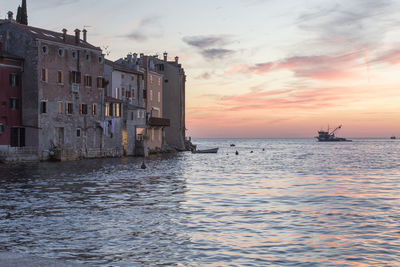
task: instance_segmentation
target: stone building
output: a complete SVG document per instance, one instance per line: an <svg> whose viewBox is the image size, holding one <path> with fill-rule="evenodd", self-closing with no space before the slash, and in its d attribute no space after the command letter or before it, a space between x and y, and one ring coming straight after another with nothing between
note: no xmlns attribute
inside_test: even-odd
<svg viewBox="0 0 400 267"><path fill-rule="evenodd" d="M185 88L186 76L184 70L178 60L180 59L176 56L174 61L168 61L167 55L166 51L163 55L163 60L156 58L154 59L156 71L161 74L163 74L162 82L163 86L162 100L163 114L166 118L170 119L170 126L165 128L165 142L170 147L180 151L185 150L185 130L186 132L185 123Z"/></svg>
<svg viewBox="0 0 400 267"><path fill-rule="evenodd" d="M87 42L87 31L83 29L83 35L81 39L81 31L77 28L72 36L68 34L66 29L56 32L19 24L14 21L10 11L8 19L0 21L0 33L4 39L4 49L9 53L24 59L24 71L22 75L22 125L25 129L25 145L37 148L40 159L44 160L53 157L63 160L115 154L114 152L104 150L104 131L101 111L103 102L104 74L104 60L101 49Z"/></svg>
<svg viewBox="0 0 400 267"><path fill-rule="evenodd" d="M105 92L107 97L115 101L119 101L122 105L121 110L122 117L117 129L118 129L121 140L120 146L122 144L124 155L142 155L145 153L139 151L138 146L145 150L145 144L141 142L145 134L146 126L146 111L143 97L144 89L144 74L135 68L132 62L132 56L128 54L128 58L118 62L113 62L106 59L105 68L105 77L109 82Z"/></svg>
<svg viewBox="0 0 400 267"><path fill-rule="evenodd" d="M9 146L14 147L25 147L25 128L20 126L22 125L21 118L21 77L23 70L23 60L20 58L3 52L3 39L0 35L0 115L0 150L6 150Z"/></svg>
<svg viewBox="0 0 400 267"><path fill-rule="evenodd" d="M164 129L170 125L170 120L164 117L163 110L163 75L157 72L155 63L157 58L153 56L145 56L141 53L139 59L138 59L140 67L144 72L144 85L145 91L144 96L146 100L147 120L147 144L149 153L154 153L166 150L165 135Z"/></svg>

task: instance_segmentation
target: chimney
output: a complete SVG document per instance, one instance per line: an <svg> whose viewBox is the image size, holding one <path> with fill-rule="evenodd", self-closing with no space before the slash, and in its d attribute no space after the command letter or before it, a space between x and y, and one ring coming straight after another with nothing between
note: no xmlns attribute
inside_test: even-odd
<svg viewBox="0 0 400 267"><path fill-rule="evenodd" d="M8 20L11 21L13 20L13 12L12 11L8 11L7 15L8 13Z"/></svg>
<svg viewBox="0 0 400 267"><path fill-rule="evenodd" d="M167 54L168 56L167 52L165 52L163 53L164 59L164 61L167 62Z"/></svg>
<svg viewBox="0 0 400 267"><path fill-rule="evenodd" d="M75 29L75 43L78 44L80 43L80 32L82 32L78 29Z"/></svg>
<svg viewBox="0 0 400 267"><path fill-rule="evenodd" d="M132 54L128 54L127 57L128 64L131 64L132 62Z"/></svg>
<svg viewBox="0 0 400 267"><path fill-rule="evenodd" d="M62 29L63 34L62 38L63 36L63 41L65 42L66 41L67 29L63 28L65 29Z"/></svg>
<svg viewBox="0 0 400 267"><path fill-rule="evenodd" d="M142 53L140 53L140 58L143 58L144 56L144 54Z"/></svg>
<svg viewBox="0 0 400 267"><path fill-rule="evenodd" d="M86 42L87 42L87 30L85 29L83 29L82 33L83 31L83 41Z"/></svg>
<svg viewBox="0 0 400 267"><path fill-rule="evenodd" d="M175 58L175 63L177 63L178 65L179 57L177 55Z"/></svg>

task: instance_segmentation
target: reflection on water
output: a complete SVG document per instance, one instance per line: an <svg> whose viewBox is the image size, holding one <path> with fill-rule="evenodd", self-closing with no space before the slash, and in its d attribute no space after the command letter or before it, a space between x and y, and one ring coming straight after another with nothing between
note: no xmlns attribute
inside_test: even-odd
<svg viewBox="0 0 400 267"><path fill-rule="evenodd" d="M0 251L21 252L97 265L127 266L138 265L178 265L187 266L256 265L304 266L337 265L351 266L355 265L392 266L400 264L400 236L400 142L389 140L356 140L350 143L320 143L306 139L285 139L279 140L257 139L206 139L196 141L200 148L220 147L220 151L214 155L183 153L147 159L147 170L140 170L141 159L130 158L89 160L63 163L43 163L12 165L0 165ZM237 147L229 147L234 142ZM237 149L240 155L233 154Z"/></svg>

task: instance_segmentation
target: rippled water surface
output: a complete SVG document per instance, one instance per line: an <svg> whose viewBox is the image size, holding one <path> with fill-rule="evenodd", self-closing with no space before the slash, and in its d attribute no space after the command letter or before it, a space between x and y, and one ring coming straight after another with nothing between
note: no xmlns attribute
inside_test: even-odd
<svg viewBox="0 0 400 267"><path fill-rule="evenodd" d="M217 155L183 153L156 157L146 160L148 169L140 170L140 158L102 159L60 163L41 163L13 165L0 164L0 251L20 252L100 266L178 265L183 266L319 266L324 265L347 266L400 266L400 140L361 139L343 143L319 143L310 139L203 139L195 141L199 148L221 147Z"/></svg>

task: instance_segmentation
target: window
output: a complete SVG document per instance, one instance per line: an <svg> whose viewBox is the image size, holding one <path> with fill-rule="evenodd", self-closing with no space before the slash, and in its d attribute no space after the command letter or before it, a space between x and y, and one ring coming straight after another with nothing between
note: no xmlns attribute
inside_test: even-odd
<svg viewBox="0 0 400 267"><path fill-rule="evenodd" d="M161 83L161 78L158 78L158 84L160 87Z"/></svg>
<svg viewBox="0 0 400 267"><path fill-rule="evenodd" d="M64 81L63 72L62 71L58 71L57 78L57 83L62 84Z"/></svg>
<svg viewBox="0 0 400 267"><path fill-rule="evenodd" d="M76 71L71 71L70 74L70 82L73 83L81 83L81 73Z"/></svg>
<svg viewBox="0 0 400 267"><path fill-rule="evenodd" d="M5 125L1 123L0 124L0 134L4 133L5 129Z"/></svg>
<svg viewBox="0 0 400 267"><path fill-rule="evenodd" d="M15 98L10 98L10 108L13 110L15 110L19 108L19 100Z"/></svg>
<svg viewBox="0 0 400 267"><path fill-rule="evenodd" d="M78 57L77 51L72 51L72 55L73 59L77 59Z"/></svg>
<svg viewBox="0 0 400 267"><path fill-rule="evenodd" d="M89 61L90 61L91 57L90 54L86 54L86 60Z"/></svg>
<svg viewBox="0 0 400 267"><path fill-rule="evenodd" d="M99 56L98 59L99 64L102 64L103 62L103 57L101 56Z"/></svg>
<svg viewBox="0 0 400 267"><path fill-rule="evenodd" d="M125 76L122 72L121 74L121 79L124 79L125 77Z"/></svg>
<svg viewBox="0 0 400 267"><path fill-rule="evenodd" d="M19 85L19 76L16 74L10 74L9 76L10 86L14 87Z"/></svg>
<svg viewBox="0 0 400 267"><path fill-rule="evenodd" d="M153 77L154 76L150 75L150 84L154 83L153 82Z"/></svg>
<svg viewBox="0 0 400 267"><path fill-rule="evenodd" d="M134 120L134 112L132 110L131 115L131 120Z"/></svg>
<svg viewBox="0 0 400 267"><path fill-rule="evenodd" d="M119 96L119 88L115 88L115 98L117 98L118 100Z"/></svg>
<svg viewBox="0 0 400 267"><path fill-rule="evenodd" d="M58 51L58 55L61 57L63 57L65 52L64 53L64 49L59 48Z"/></svg>
<svg viewBox="0 0 400 267"><path fill-rule="evenodd" d="M86 115L87 113L87 104L80 104L80 114L82 115Z"/></svg>
<svg viewBox="0 0 400 267"><path fill-rule="evenodd" d="M106 103L105 115L108 117L110 117L111 116L110 111L110 105L111 107L110 103Z"/></svg>
<svg viewBox="0 0 400 267"><path fill-rule="evenodd" d="M142 111L138 110L137 113L137 118L139 119L141 114L139 113Z"/></svg>
<svg viewBox="0 0 400 267"><path fill-rule="evenodd" d="M150 90L150 101L152 101L153 97L153 92L154 91Z"/></svg>
<svg viewBox="0 0 400 267"><path fill-rule="evenodd" d="M114 103L113 106L114 110L113 114L115 117L119 117L121 116L121 112L120 108L121 104L119 103Z"/></svg>
<svg viewBox="0 0 400 267"><path fill-rule="evenodd" d="M97 88L104 88L104 79L101 77L97 77Z"/></svg>
<svg viewBox="0 0 400 267"><path fill-rule="evenodd" d="M25 145L25 128L17 127L11 127L10 132L10 143L11 147L24 147Z"/></svg>
<svg viewBox="0 0 400 267"><path fill-rule="evenodd" d="M59 100L57 104L58 108L58 114L62 114L63 112L63 103L60 101Z"/></svg>
<svg viewBox="0 0 400 267"><path fill-rule="evenodd" d="M96 104L92 104L92 114L94 117L97 113L97 105Z"/></svg>
<svg viewBox="0 0 400 267"><path fill-rule="evenodd" d="M66 106L66 114L72 114L73 112L73 104L71 103L67 103Z"/></svg>
<svg viewBox="0 0 400 267"><path fill-rule="evenodd" d="M76 132L77 137L80 137L81 135L81 129L78 128Z"/></svg>
<svg viewBox="0 0 400 267"><path fill-rule="evenodd" d="M46 68L42 68L41 76L41 80L45 82L49 81L48 80L48 70Z"/></svg>
<svg viewBox="0 0 400 267"><path fill-rule="evenodd" d="M160 97L161 93L159 91L158 93L158 102L160 103L161 99L161 95Z"/></svg>
<svg viewBox="0 0 400 267"><path fill-rule="evenodd" d="M48 47L46 46L42 46L42 50L44 54L48 54Z"/></svg>
<svg viewBox="0 0 400 267"><path fill-rule="evenodd" d="M125 97L125 88L122 88L121 91L121 96L124 97Z"/></svg>
<svg viewBox="0 0 400 267"><path fill-rule="evenodd" d="M126 92L126 97L129 98L131 97L131 92L129 91Z"/></svg>
<svg viewBox="0 0 400 267"><path fill-rule="evenodd" d="M153 142L154 138L154 128L152 128L151 131L151 139Z"/></svg>
<svg viewBox="0 0 400 267"><path fill-rule="evenodd" d="M87 87L91 87L92 85L92 77L88 75L85 75L84 78L84 85Z"/></svg>
<svg viewBox="0 0 400 267"><path fill-rule="evenodd" d="M43 113L47 113L47 101L41 101L40 106L40 112Z"/></svg>
<svg viewBox="0 0 400 267"><path fill-rule="evenodd" d="M131 76L131 81L134 81L134 75Z"/></svg>

